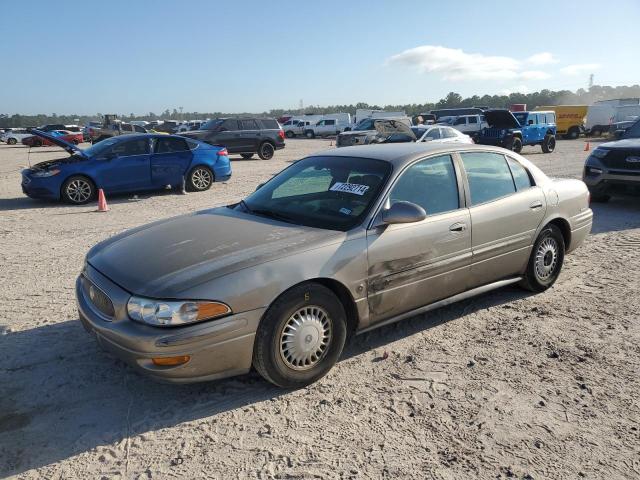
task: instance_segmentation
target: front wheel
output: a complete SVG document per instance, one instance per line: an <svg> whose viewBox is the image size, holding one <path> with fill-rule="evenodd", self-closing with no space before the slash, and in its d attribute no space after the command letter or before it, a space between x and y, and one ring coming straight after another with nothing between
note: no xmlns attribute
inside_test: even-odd
<svg viewBox="0 0 640 480"><path fill-rule="evenodd" d="M17 141L15 138L10 138L7 140L7 144L10 145L16 145Z"/></svg>
<svg viewBox="0 0 640 480"><path fill-rule="evenodd" d="M554 151L556 144L556 140L554 135L546 135L543 141L542 145L542 149L543 153L551 153Z"/></svg>
<svg viewBox="0 0 640 480"><path fill-rule="evenodd" d="M522 140L518 137L514 137L513 140L512 147L512 151L519 153L521 152L523 147Z"/></svg>
<svg viewBox="0 0 640 480"><path fill-rule="evenodd" d="M258 155L262 160L268 160L272 158L274 154L275 150L274 146L270 143L269 142L265 142L259 146Z"/></svg>
<svg viewBox="0 0 640 480"><path fill-rule="evenodd" d="M346 315L341 302L331 290L318 284L310 283L297 286L286 292L271 305L260 323L255 338L253 364L260 375L268 381L283 388L299 388L315 382L327 373L337 361L343 349L347 334Z"/></svg>
<svg viewBox="0 0 640 480"><path fill-rule="evenodd" d="M87 204L95 195L95 187L92 181L86 177L82 176L72 176L64 182L61 191L62 198L65 202L77 205Z"/></svg>
<svg viewBox="0 0 640 480"><path fill-rule="evenodd" d="M564 238L558 227L554 225L547 225L539 235L534 245L521 286L526 289L535 292L541 292L552 286L558 278L563 264L565 252L565 245Z"/></svg>
<svg viewBox="0 0 640 480"><path fill-rule="evenodd" d="M195 166L189 174L187 182L187 186L190 191L195 191L200 192L208 190L211 186L214 180L214 177L212 172L208 167L204 166Z"/></svg>

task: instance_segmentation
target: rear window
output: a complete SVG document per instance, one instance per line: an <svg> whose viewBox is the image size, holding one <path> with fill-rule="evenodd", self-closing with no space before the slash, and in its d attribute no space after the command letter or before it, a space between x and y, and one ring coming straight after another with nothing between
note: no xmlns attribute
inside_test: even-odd
<svg viewBox="0 0 640 480"><path fill-rule="evenodd" d="M262 124L262 128L267 129L279 129L280 127L278 123L275 119L261 119L258 121Z"/></svg>

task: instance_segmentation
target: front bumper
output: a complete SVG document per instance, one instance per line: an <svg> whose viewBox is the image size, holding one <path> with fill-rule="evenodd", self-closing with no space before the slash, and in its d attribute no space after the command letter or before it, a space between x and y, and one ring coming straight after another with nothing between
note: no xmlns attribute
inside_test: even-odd
<svg viewBox="0 0 640 480"><path fill-rule="evenodd" d="M126 304L131 294L120 287L88 265L76 282L76 295L80 321L88 332L93 334L99 344L138 371L160 381L175 383L187 383L211 380L247 373L251 367L255 332L265 309L263 308L214 320L182 327L167 328L155 327L135 322L129 319L126 312ZM82 276L107 295L113 304L114 316L109 318L99 311L88 297L82 284ZM190 355L190 360L183 365L166 367L154 365L151 358L179 356Z"/></svg>
<svg viewBox="0 0 640 480"><path fill-rule="evenodd" d="M54 177L46 177L42 178L32 177L23 172L22 177L21 187L24 194L32 198L58 200L60 197L60 185Z"/></svg>
<svg viewBox="0 0 640 480"><path fill-rule="evenodd" d="M604 170L602 174L597 175L588 173L585 169L583 176L583 180L592 193L602 195L616 193L623 193L640 194L640 171L630 171L626 172L621 170L614 170L614 171L603 169L603 167L598 166L594 168L598 168Z"/></svg>

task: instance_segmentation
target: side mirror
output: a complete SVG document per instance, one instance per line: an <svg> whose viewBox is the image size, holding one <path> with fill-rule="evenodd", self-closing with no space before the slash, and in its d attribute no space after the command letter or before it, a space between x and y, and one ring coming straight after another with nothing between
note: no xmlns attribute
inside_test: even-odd
<svg viewBox="0 0 640 480"><path fill-rule="evenodd" d="M265 183L265 182L259 184L258 185L255 190L256 191L260 189Z"/></svg>
<svg viewBox="0 0 640 480"><path fill-rule="evenodd" d="M388 209L383 211L382 216L382 222L385 224L390 224L413 223L421 221L425 219L427 215L425 210L420 206L410 202L400 201L395 203Z"/></svg>

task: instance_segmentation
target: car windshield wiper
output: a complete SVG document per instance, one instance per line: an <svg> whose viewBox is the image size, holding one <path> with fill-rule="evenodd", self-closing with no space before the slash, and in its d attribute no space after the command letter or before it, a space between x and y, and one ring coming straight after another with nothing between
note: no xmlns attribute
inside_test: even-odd
<svg viewBox="0 0 640 480"><path fill-rule="evenodd" d="M296 223L293 218L285 214L280 213L265 209L250 209L249 212L254 214L271 218L289 223Z"/></svg>
<svg viewBox="0 0 640 480"><path fill-rule="evenodd" d="M240 200L239 204L249 213L250 213L254 212L252 210L244 200Z"/></svg>

